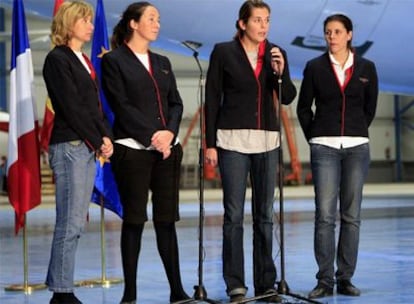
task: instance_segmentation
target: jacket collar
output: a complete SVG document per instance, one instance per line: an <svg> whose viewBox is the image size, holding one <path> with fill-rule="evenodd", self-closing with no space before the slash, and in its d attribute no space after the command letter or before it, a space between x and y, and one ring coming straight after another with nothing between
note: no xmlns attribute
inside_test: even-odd
<svg viewBox="0 0 414 304"><path fill-rule="evenodd" d="M152 72L153 77L156 77L157 74L160 69L160 68L159 64L157 59L156 61L156 54L149 50L148 49L148 53L150 65ZM133 52L125 43L120 46L119 47L121 52L125 53L127 56L136 60L138 65L147 71L145 67L142 64L136 56L134 52Z"/></svg>

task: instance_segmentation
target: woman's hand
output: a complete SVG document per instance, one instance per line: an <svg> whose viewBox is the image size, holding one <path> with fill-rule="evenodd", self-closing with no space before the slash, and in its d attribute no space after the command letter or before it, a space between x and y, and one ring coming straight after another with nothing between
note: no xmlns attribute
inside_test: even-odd
<svg viewBox="0 0 414 304"><path fill-rule="evenodd" d="M278 47L273 47L270 52L271 52L271 62L272 68L274 71L274 73L280 76L283 74L285 64L283 55L281 51Z"/></svg>
<svg viewBox="0 0 414 304"><path fill-rule="evenodd" d="M161 130L154 133L151 139L151 144L155 149L163 154L163 159L165 159L169 157L171 153L171 144L174 137L174 135L171 131L167 130Z"/></svg>
<svg viewBox="0 0 414 304"><path fill-rule="evenodd" d="M209 148L207 149L206 150L206 162L211 165L215 167L218 165L218 156L217 149L215 148Z"/></svg>
<svg viewBox="0 0 414 304"><path fill-rule="evenodd" d="M107 137L103 137L103 143L100 148L99 155L100 156L101 156L108 159L109 158L112 156L113 152L113 145L111 139Z"/></svg>
<svg viewBox="0 0 414 304"><path fill-rule="evenodd" d="M163 160L167 159L171 154L171 148L169 148L167 149L162 152L163 156Z"/></svg>

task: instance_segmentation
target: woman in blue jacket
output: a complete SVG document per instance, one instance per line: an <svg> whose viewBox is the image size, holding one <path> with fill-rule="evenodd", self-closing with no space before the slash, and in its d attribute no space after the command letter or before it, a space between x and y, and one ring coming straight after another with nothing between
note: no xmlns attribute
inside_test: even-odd
<svg viewBox="0 0 414 304"><path fill-rule="evenodd" d="M281 48L267 41L270 21L270 7L262 1L249 1L242 5L239 12L239 18L236 23L237 33L232 41L216 44L212 52L207 76L205 108L206 120L206 161L215 166L219 165L223 189L224 220L223 229L223 274L228 294L232 302L243 299L247 290L244 273L243 234L243 223L246 185L249 173L252 185L253 237L254 291L256 296L272 293L276 293L276 268L273 261L272 251L273 225L273 205L278 163L279 133L275 106L278 101L272 98L281 93L283 105L292 102L296 94L296 89L290 78L286 54ZM280 296L275 295L266 299L270 302L281 302ZM278 92L278 78L282 79L282 92Z"/></svg>
<svg viewBox="0 0 414 304"><path fill-rule="evenodd" d="M314 185L316 210L315 215L314 250L319 270L316 276L318 284L309 294L310 299L332 295L334 284L336 279L338 293L351 296L359 296L361 291L351 283L357 262L362 192L370 161L368 129L375 115L378 93L378 80L374 63L357 55L351 47L353 31L352 21L341 13L327 17L324 23L324 34L328 50L320 56L309 61L306 65L297 108L297 115L306 138L310 144L311 154L311 166ZM337 250L335 250L335 224L338 198L340 214L340 230ZM335 251L337 268L334 273Z"/></svg>

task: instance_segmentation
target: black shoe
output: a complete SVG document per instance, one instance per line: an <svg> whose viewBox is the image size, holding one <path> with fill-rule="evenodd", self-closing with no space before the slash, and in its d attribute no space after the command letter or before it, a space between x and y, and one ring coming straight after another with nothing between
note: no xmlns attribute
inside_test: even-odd
<svg viewBox="0 0 414 304"><path fill-rule="evenodd" d="M352 284L349 280L341 280L337 282L337 293L340 294L350 296L360 296L361 293L359 289Z"/></svg>
<svg viewBox="0 0 414 304"><path fill-rule="evenodd" d="M329 287L321 283L318 283L316 287L308 294L308 297L311 299L316 298L320 298L333 295L333 288L331 287Z"/></svg>
<svg viewBox="0 0 414 304"><path fill-rule="evenodd" d="M230 295L230 303L238 303L240 301L244 300L245 298L244 294L233 294L235 295Z"/></svg>
<svg viewBox="0 0 414 304"><path fill-rule="evenodd" d="M282 303L282 298L280 297L275 289L270 289L263 294L266 295L272 294L272 295L263 299L262 301L268 303Z"/></svg>
<svg viewBox="0 0 414 304"><path fill-rule="evenodd" d="M82 302L73 294L75 293L57 293L55 292L52 297L50 301L50 304L82 304Z"/></svg>

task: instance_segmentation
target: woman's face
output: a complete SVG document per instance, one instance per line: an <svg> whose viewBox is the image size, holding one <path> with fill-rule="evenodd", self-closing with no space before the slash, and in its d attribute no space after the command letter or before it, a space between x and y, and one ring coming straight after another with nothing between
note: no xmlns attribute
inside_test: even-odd
<svg viewBox="0 0 414 304"><path fill-rule="evenodd" d="M152 6L148 6L144 11L139 21L137 22L132 19L130 25L134 30L135 34L146 40L150 42L156 40L158 36L160 28L160 16L158 10Z"/></svg>
<svg viewBox="0 0 414 304"><path fill-rule="evenodd" d="M249 40L254 43L259 43L263 41L267 38L268 33L270 24L270 16L269 11L265 8L253 8L252 13L247 22L239 21L239 25L242 30L244 30L244 38Z"/></svg>
<svg viewBox="0 0 414 304"><path fill-rule="evenodd" d="M325 29L325 33L324 33L327 46L329 50L332 54L335 54L348 49L348 43L352 38L352 31L347 31L345 27L342 22L336 21L332 21L327 23Z"/></svg>
<svg viewBox="0 0 414 304"><path fill-rule="evenodd" d="M71 33L71 40L76 40L80 42L82 44L91 40L92 34L93 34L94 26L92 22L92 18L91 16L87 16L77 20L74 24Z"/></svg>

